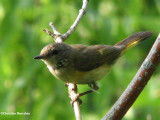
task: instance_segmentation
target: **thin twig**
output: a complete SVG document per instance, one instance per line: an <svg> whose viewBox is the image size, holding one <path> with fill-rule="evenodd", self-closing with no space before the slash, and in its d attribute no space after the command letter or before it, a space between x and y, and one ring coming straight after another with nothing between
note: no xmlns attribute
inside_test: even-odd
<svg viewBox="0 0 160 120"><path fill-rule="evenodd" d="M160 33L156 40L153 46L148 55L142 64L140 68L135 76L131 82L123 93L117 101L110 110L102 119L103 120L118 120L122 119L125 114L135 101L146 85L152 75L156 69L160 61Z"/></svg>
<svg viewBox="0 0 160 120"><path fill-rule="evenodd" d="M87 5L89 0L83 0L82 8L79 10L79 13L76 19L70 28L66 33L62 34L59 33L61 32L58 32L53 22L50 22L49 25L52 29L53 31L53 33L50 31L46 29L43 31L45 32L49 35L54 39L56 43L60 43L66 40L76 29L79 23L83 16L86 12ZM53 34L48 34L51 33ZM53 35L54 33L54 37Z"/></svg>
<svg viewBox="0 0 160 120"><path fill-rule="evenodd" d="M42 30L45 32L53 38L55 38L56 35L47 29Z"/></svg>
<svg viewBox="0 0 160 120"><path fill-rule="evenodd" d="M89 0L83 0L83 4L81 10L80 8L79 13L75 21L68 31L64 34L62 36L63 40L67 39L75 30L83 16L86 12L87 5Z"/></svg>
<svg viewBox="0 0 160 120"><path fill-rule="evenodd" d="M53 22L50 22L49 25L52 29L52 31L55 33L53 34L60 35L60 34L57 30Z"/></svg>

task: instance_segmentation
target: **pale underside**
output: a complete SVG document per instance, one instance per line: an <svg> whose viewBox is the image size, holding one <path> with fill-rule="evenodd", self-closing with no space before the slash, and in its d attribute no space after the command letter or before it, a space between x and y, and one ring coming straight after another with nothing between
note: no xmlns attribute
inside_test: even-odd
<svg viewBox="0 0 160 120"><path fill-rule="evenodd" d="M59 70L54 69L48 65L47 66L51 73L58 79L63 81L67 83L83 84L87 84L101 79L109 72L111 67L105 64L105 65L99 67L95 69L88 71L84 71L84 72L71 69L57 69Z"/></svg>

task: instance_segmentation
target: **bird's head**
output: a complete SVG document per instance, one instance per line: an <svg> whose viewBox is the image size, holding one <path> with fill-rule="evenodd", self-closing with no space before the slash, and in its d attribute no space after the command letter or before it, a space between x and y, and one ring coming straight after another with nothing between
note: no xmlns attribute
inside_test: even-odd
<svg viewBox="0 0 160 120"><path fill-rule="evenodd" d="M72 53L72 48L71 46L64 43L53 43L55 44L50 44L44 47L41 51L40 55L39 55L33 58L36 59L40 59L46 63L47 65L51 65L53 66L59 62L60 61L65 60L63 59L67 59L69 58L71 53Z"/></svg>

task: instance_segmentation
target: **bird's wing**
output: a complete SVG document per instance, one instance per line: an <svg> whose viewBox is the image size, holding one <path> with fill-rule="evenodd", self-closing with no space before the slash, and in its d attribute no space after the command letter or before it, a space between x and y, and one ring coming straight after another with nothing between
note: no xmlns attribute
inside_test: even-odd
<svg viewBox="0 0 160 120"><path fill-rule="evenodd" d="M120 46L101 45L88 46L82 45L72 45L73 48L76 49L77 53L75 56L74 61L74 66L77 70L82 71L89 71L93 69L97 68L102 65L104 64L111 65L115 62L115 60L119 57L121 52L125 47L124 45Z"/></svg>

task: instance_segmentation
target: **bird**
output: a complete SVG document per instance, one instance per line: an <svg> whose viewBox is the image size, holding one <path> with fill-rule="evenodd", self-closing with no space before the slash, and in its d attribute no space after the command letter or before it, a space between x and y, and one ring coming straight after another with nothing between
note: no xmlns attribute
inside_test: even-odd
<svg viewBox="0 0 160 120"><path fill-rule="evenodd" d="M88 84L90 88L91 87L92 91L96 91L99 88L97 84L97 81L101 79L107 75L119 57L120 57L130 48L145 40L152 35L152 31L145 31L141 32L138 32L119 42L114 45L93 45L89 46L80 44L75 44L71 45L64 43L54 43L47 45L41 50L40 55L39 55L33 58L36 59L41 59L47 66L49 70L56 78L65 82L65 83L82 84Z"/></svg>

